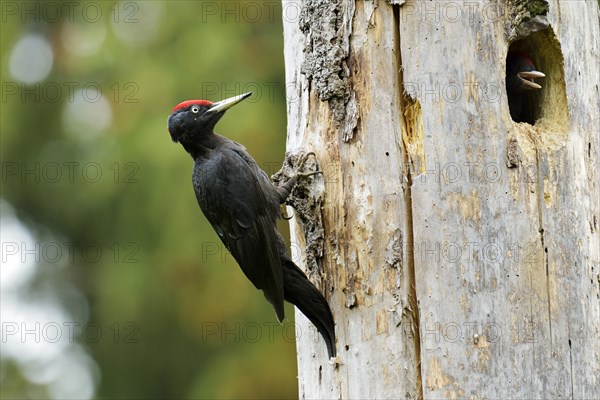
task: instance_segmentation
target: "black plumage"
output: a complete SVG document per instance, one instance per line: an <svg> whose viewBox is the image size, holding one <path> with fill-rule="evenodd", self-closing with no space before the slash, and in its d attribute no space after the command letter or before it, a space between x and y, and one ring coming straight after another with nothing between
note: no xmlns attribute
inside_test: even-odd
<svg viewBox="0 0 600 400"><path fill-rule="evenodd" d="M213 128L227 109L248 97L249 93L216 103L204 100L193 100L184 102L175 107L169 118L169 131L173 140L180 143L194 160L193 185L199 206L221 240L237 261L246 277L259 289L263 291L265 297L273 306L280 322L285 318L283 299L294 304L316 327L325 340L330 358L336 355L334 321L327 301L289 257L283 239L277 230L276 223L280 215L279 206L284 203L297 181L298 176L292 178L282 186L276 187L242 145L227 138L214 133Z"/></svg>

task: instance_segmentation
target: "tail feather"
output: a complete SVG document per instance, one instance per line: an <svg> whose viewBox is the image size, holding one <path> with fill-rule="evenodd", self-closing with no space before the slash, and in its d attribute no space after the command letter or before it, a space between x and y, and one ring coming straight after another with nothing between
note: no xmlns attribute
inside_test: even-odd
<svg viewBox="0 0 600 400"><path fill-rule="evenodd" d="M336 345L334 319L328 304L324 297L299 268L290 260L283 260L283 266L284 296L285 300L295 305L315 326L325 341L330 359L336 356Z"/></svg>

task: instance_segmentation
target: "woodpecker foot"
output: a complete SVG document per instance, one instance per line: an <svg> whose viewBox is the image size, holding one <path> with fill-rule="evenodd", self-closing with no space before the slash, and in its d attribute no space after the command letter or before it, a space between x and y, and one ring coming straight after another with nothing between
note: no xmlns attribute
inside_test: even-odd
<svg viewBox="0 0 600 400"><path fill-rule="evenodd" d="M301 156L299 164L300 164L300 169L304 170L310 156L313 156L315 160L314 164L318 169L318 164L316 156L317 155L313 152L309 152ZM319 170L315 170L317 171L305 172L298 172L294 175L299 178L303 177L304 178L312 176L318 174L322 174L323 172Z"/></svg>
<svg viewBox="0 0 600 400"><path fill-rule="evenodd" d="M272 177L276 190L280 197L280 202L291 206L294 210L294 216L299 224L304 235L306 245L304 262L307 270L312 274L321 274L321 261L324 251L325 236L322 221L322 208L325 188L324 179L316 177L312 179L300 179L323 173L314 152L287 153L281 169Z"/></svg>
<svg viewBox="0 0 600 400"><path fill-rule="evenodd" d="M322 174L324 172L320 171L311 171L313 172L303 173L296 173L295 177L298 178L307 178L314 175L318 174Z"/></svg>
<svg viewBox="0 0 600 400"><path fill-rule="evenodd" d="M280 197L280 202L283 203L287 201L290 196L290 194L295 188L300 178L307 178L317 174L322 174L322 171L318 170L318 163L314 152L292 154L287 153L282 167L272 178ZM308 172L298 172L306 169L315 169ZM309 162L310 156L314 157L314 162Z"/></svg>
<svg viewBox="0 0 600 400"><path fill-rule="evenodd" d="M280 207L280 217L285 220L288 221L292 219L293 217L293 213L292 215L288 215L287 212L285 205L281 204Z"/></svg>

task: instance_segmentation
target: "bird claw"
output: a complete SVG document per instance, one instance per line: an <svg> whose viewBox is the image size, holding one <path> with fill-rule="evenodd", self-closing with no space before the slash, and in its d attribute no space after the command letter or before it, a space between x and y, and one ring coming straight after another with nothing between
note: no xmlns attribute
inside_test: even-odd
<svg viewBox="0 0 600 400"><path fill-rule="evenodd" d="M307 178L314 175L324 173L319 170L319 166L315 152L308 152L306 153L287 153L282 168L277 173L272 176L273 181L280 198L281 203L287 202L288 199L291 193L296 187L301 178ZM309 160L310 156L314 157L314 162ZM307 170L307 172L299 172ZM305 184L300 186L307 186Z"/></svg>
<svg viewBox="0 0 600 400"><path fill-rule="evenodd" d="M272 178L276 186L280 187L285 185L290 181L296 181L300 178L306 178L323 172L319 170L318 162L315 153L311 151L306 153L296 154L287 153L282 168L277 173L272 176ZM317 169L316 171L300 172L311 168ZM314 162L310 164L309 160L310 156L314 157Z"/></svg>
<svg viewBox="0 0 600 400"><path fill-rule="evenodd" d="M301 173L296 173L296 176L299 177L306 178L317 174L321 174L324 172L320 171L311 171L313 172Z"/></svg>
<svg viewBox="0 0 600 400"><path fill-rule="evenodd" d="M281 205L280 210L280 217L283 219L287 221L291 220L294 216L293 214L288 216L287 211L285 206Z"/></svg>
<svg viewBox="0 0 600 400"><path fill-rule="evenodd" d="M304 170L310 156L313 156L315 160L314 164L316 168L318 168L318 164L316 155L315 153L311 151L302 155L299 162L299 170ZM304 178L312 176L318 174L322 174L323 172L319 170L315 170L317 171L305 172L296 172L295 176L300 177L304 177Z"/></svg>

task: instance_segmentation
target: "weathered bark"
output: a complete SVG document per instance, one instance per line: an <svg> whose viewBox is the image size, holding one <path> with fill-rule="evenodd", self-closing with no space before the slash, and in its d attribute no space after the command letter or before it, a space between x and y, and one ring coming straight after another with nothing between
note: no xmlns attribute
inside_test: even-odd
<svg viewBox="0 0 600 400"><path fill-rule="evenodd" d="M297 312L299 385L301 398L600 398L600 186L598 153L600 146L599 14L597 1L513 1L506 5L484 2L359 1L341 0L328 2L305 0L293 3L300 16L288 11L293 2L284 1L285 58L288 87L288 151L314 151L324 175L316 178L310 196L317 205L311 224L291 222L292 236L303 251L304 268L328 299L336 320L338 363L327 362L326 348L305 318ZM535 125L513 123L510 117L504 85L504 65L509 43L522 39L537 52L538 69L545 72Z"/></svg>

